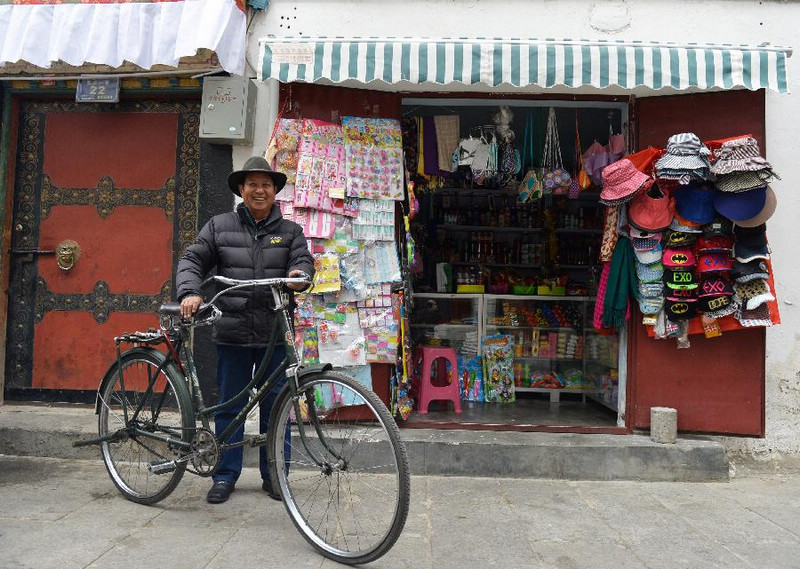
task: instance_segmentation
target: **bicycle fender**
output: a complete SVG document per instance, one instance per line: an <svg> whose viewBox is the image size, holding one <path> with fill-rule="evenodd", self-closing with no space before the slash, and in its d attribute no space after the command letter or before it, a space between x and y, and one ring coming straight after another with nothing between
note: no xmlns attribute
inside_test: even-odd
<svg viewBox="0 0 800 569"><path fill-rule="evenodd" d="M328 363L325 364L320 364L309 366L301 366L298 370L298 379L306 376L320 373L334 369L332 365Z"/></svg>

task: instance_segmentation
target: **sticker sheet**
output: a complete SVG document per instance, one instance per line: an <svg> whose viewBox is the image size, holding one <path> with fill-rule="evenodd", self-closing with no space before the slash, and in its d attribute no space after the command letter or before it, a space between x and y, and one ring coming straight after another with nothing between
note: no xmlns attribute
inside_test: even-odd
<svg viewBox="0 0 800 569"><path fill-rule="evenodd" d="M379 119L355 117L342 117L345 146L346 166L346 196L374 199L386 198L393 200L402 200L404 196L403 175L403 156L400 123L394 119Z"/></svg>
<svg viewBox="0 0 800 569"><path fill-rule="evenodd" d="M336 255L328 254L314 254L315 272L312 289L314 293L334 292L340 290L341 286L339 266L339 260Z"/></svg>
<svg viewBox="0 0 800 569"><path fill-rule="evenodd" d="M359 203L358 215L353 220L353 237L358 240L371 241L395 241L395 202L391 200L379 200L361 199Z"/></svg>
<svg viewBox="0 0 800 569"><path fill-rule="evenodd" d="M303 125L303 135L300 142L296 181L295 185L294 204L299 207L314 208L322 211L343 214L346 181L345 176L345 151L341 126L321 121L306 119Z"/></svg>
<svg viewBox="0 0 800 569"><path fill-rule="evenodd" d="M321 362L329 363L335 366L345 366L364 365L366 361L365 338L362 330L358 324L358 314L353 311L347 313L345 323L341 324L324 320L318 321L317 328L319 339L319 357Z"/></svg>
<svg viewBox="0 0 800 569"><path fill-rule="evenodd" d="M365 246L365 272L367 284L374 284L392 282L397 282L401 280L400 266L398 257L394 242L384 241L376 241Z"/></svg>

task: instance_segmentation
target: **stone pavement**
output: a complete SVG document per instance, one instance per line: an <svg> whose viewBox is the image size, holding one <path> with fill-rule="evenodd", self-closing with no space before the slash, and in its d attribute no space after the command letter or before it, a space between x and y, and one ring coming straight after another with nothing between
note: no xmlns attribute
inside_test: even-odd
<svg viewBox="0 0 800 569"><path fill-rule="evenodd" d="M419 476L412 477L412 500L408 521L400 540L386 556L369 565L376 569L487 569L797 569L800 565L800 475L791 473L739 472L728 482L664 482L597 481ZM212 569L329 568L339 566L314 552L295 529L282 506L262 493L257 469L246 468L234 494L226 504L210 505L203 500L210 481L187 475L171 497L152 507L127 502L115 489L100 461L0 455L0 569Z"/></svg>

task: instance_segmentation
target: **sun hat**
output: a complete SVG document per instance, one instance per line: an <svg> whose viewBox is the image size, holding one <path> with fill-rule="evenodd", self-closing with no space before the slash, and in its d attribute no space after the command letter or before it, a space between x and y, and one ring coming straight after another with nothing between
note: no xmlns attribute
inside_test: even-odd
<svg viewBox="0 0 800 569"><path fill-rule="evenodd" d="M600 195L600 202L606 205L616 205L633 199L634 195L647 183L653 180L650 177L636 169L632 162L624 158L607 166L602 170L603 182L603 188Z"/></svg>
<svg viewBox="0 0 800 569"><path fill-rule="evenodd" d="M731 270L733 265L733 260L729 253L709 253L701 255L698 261L697 270L700 273L712 273L727 272Z"/></svg>
<svg viewBox="0 0 800 569"><path fill-rule="evenodd" d="M661 260L662 263L665 268L676 269L680 268L684 269L692 267L696 264L695 256L690 248L668 248L664 250Z"/></svg>
<svg viewBox="0 0 800 569"><path fill-rule="evenodd" d="M227 179L229 187L234 194L241 196L239 188L239 185L243 184L248 173L258 172L267 174L271 177L276 189L276 193L281 191L285 185L287 180L287 176L281 172L273 171L265 158L258 156L252 156L245 161L242 169L231 172Z"/></svg>
<svg viewBox="0 0 800 569"><path fill-rule="evenodd" d="M697 312L697 299L687 299L671 297L667 297L664 306L665 313L669 319L674 321L679 320L688 320L694 317Z"/></svg>
<svg viewBox="0 0 800 569"><path fill-rule="evenodd" d="M638 193L628 205L628 221L631 226L644 231L662 231L668 227L675 213L675 202L673 198L665 193L654 183L646 191Z"/></svg>
<svg viewBox="0 0 800 569"><path fill-rule="evenodd" d="M685 247L693 245L697 238L697 234L673 230L669 230L666 234L665 245L671 247Z"/></svg>
<svg viewBox="0 0 800 569"><path fill-rule="evenodd" d="M737 282L744 283L759 279L769 279L769 268L766 260L756 259L749 262L743 263L737 260L733 260L733 265L731 271L731 278Z"/></svg>
<svg viewBox="0 0 800 569"><path fill-rule="evenodd" d="M666 148L667 153L677 155L701 155L706 156L710 155L710 151L700 140L696 134L688 132L672 135L668 140Z"/></svg>
<svg viewBox="0 0 800 569"><path fill-rule="evenodd" d="M689 270L684 270L664 269L664 279L665 283L669 289L695 289L698 285L694 273Z"/></svg>
<svg viewBox="0 0 800 569"><path fill-rule="evenodd" d="M761 169L761 170L737 172L718 176L715 183L718 190L725 192L739 192L749 190L763 186L774 178L780 178L770 169Z"/></svg>
<svg viewBox="0 0 800 569"><path fill-rule="evenodd" d="M733 240L731 236L718 235L706 237L705 234L699 237L696 243L695 248L696 252L701 254L706 253L718 252L725 253L729 255L732 249L733 244Z"/></svg>
<svg viewBox="0 0 800 569"><path fill-rule="evenodd" d="M679 188L674 193L676 211L682 218L693 223L704 224L712 222L716 214L714 207L715 194L720 193L708 182L694 182Z"/></svg>
<svg viewBox="0 0 800 569"><path fill-rule="evenodd" d="M775 212L777 205L777 199L774 192L770 186L766 186L766 193L764 206L762 208L756 215L748 219L736 220L737 225L745 228L758 226L764 224Z"/></svg>
<svg viewBox="0 0 800 569"><path fill-rule="evenodd" d="M771 165L767 160L761 157L757 141L752 137L739 137L741 138L732 139L725 141L715 153L715 160L710 168L713 174L720 175L745 171L753 171L765 169L771 169Z"/></svg>
<svg viewBox="0 0 800 569"><path fill-rule="evenodd" d="M765 279L759 279L743 283L737 283L733 285L737 295L742 301L743 307L748 310L753 310L762 304L776 299L770 290L769 285Z"/></svg>
<svg viewBox="0 0 800 569"><path fill-rule="evenodd" d="M739 192L717 192L713 199L713 207L720 214L733 221L746 220L753 218L761 212L766 202L767 186L761 186L750 190Z"/></svg>
<svg viewBox="0 0 800 569"><path fill-rule="evenodd" d="M661 280L664 273L663 265L659 261L649 264L645 264L637 261L636 266L636 274L639 281L647 283L659 281Z"/></svg>

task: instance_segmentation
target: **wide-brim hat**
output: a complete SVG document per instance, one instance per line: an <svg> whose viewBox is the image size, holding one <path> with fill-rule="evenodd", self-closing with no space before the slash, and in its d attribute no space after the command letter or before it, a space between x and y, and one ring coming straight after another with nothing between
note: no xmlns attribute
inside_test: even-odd
<svg viewBox="0 0 800 569"><path fill-rule="evenodd" d="M665 171L701 171L710 170L710 165L707 159L698 155L679 155L667 153L656 162L655 169L659 176Z"/></svg>
<svg viewBox="0 0 800 569"><path fill-rule="evenodd" d="M603 188L600 195L600 202L608 205L617 205L633 198L636 193L646 184L652 180L648 175L641 172L628 160L624 158L605 167L602 172L603 182Z"/></svg>
<svg viewBox="0 0 800 569"><path fill-rule="evenodd" d="M765 206L767 193L766 186L762 186L753 189L741 192L717 192L713 199L713 206L720 214L733 221L748 220L755 217ZM758 226L761 222L753 224Z"/></svg>
<svg viewBox="0 0 800 569"><path fill-rule="evenodd" d="M245 161L242 169L231 172L228 177L228 185L232 192L238 196L241 196L239 185L243 184L248 173L263 173L267 174L271 177L276 189L276 193L281 192L287 181L287 176L283 173L272 170L266 159L260 156L252 156Z"/></svg>
<svg viewBox="0 0 800 569"><path fill-rule="evenodd" d="M766 195L764 204L761 210L757 214L750 218L745 220L736 220L736 225L747 228L756 227L761 225L771 218L775 211L777 206L777 200L776 195L770 186L766 186Z"/></svg>
<svg viewBox="0 0 800 569"><path fill-rule="evenodd" d="M675 213L675 203L672 197L660 190L654 183L647 191L641 192L635 196L628 206L628 220L630 225L640 230L657 232L666 229L669 225Z"/></svg>
<svg viewBox="0 0 800 569"><path fill-rule="evenodd" d="M717 189L724 192L741 192L764 186L773 178L780 178L770 169L761 169L761 170L737 172L718 176L716 182Z"/></svg>

